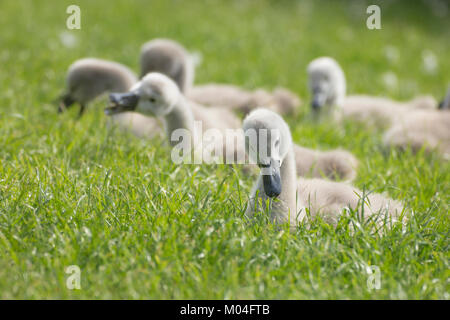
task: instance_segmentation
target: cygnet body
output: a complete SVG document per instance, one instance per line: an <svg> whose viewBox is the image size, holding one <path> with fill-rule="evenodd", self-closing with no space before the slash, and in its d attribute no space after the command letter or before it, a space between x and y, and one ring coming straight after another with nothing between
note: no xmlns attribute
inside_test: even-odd
<svg viewBox="0 0 450 320"><path fill-rule="evenodd" d="M79 116L82 116L89 103L106 93L111 92L126 92L137 82L137 78L133 72L125 66L116 62L94 58L84 58L74 62L69 68L67 73L66 82L67 89L61 98L58 111L61 112L77 103L80 105ZM112 122L122 128L129 130L136 135L140 137L153 137L161 131L159 124L155 119L143 116L136 113L128 112L112 116Z"/></svg>
<svg viewBox="0 0 450 320"><path fill-rule="evenodd" d="M251 192L247 215L251 217L258 210L265 212L269 211L272 220L276 223L289 223L291 230L295 230L298 224L306 218L308 211L311 218L315 218L318 214L327 222L333 225L337 223L338 218L346 208L356 209L360 206L364 208L364 218L368 218L373 215L379 213L379 218L386 217L396 220L403 211L403 207L399 202L378 194L371 193L363 203L361 202L362 192L349 184L327 181L319 179L297 179L296 170L296 161L289 127L279 115L267 109L257 109L249 114L244 120L243 127L246 135L253 130L257 132L265 130L271 133L267 141L267 151L261 154L259 148L261 141L250 141L246 149L250 157L255 157L255 150L257 150L256 162L260 168L261 172ZM270 207L265 207L268 202Z"/></svg>
<svg viewBox="0 0 450 320"><path fill-rule="evenodd" d="M209 84L193 86L194 76L194 62L192 57L186 49L176 41L168 39L155 39L146 43L142 46L140 58L141 70L141 77L151 72L158 72L166 75L176 82L181 91L189 100L204 106L221 107L241 112L245 114L257 107L262 105L267 106L276 111L282 114L294 112L301 102L297 95L285 88L276 88L273 92L269 92L263 89L251 90L247 90L234 85L213 83Z"/></svg>
<svg viewBox="0 0 450 320"><path fill-rule="evenodd" d="M344 118L366 123L370 123L382 127L388 126L400 119L413 110L424 109L436 109L437 103L435 99L430 96L419 96L407 102L400 102L382 97L376 97L365 95L358 95L346 96L346 82L343 70L335 60L329 57L322 57L314 60L309 64L307 69L310 89L312 96L312 100L311 105L313 110L321 112L330 112L338 119Z"/></svg>

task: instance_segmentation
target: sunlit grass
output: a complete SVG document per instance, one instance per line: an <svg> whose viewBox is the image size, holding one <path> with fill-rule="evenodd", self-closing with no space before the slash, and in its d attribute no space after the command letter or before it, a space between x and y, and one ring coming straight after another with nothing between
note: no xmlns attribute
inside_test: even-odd
<svg viewBox="0 0 450 320"><path fill-rule="evenodd" d="M363 1L340 2L328 1L223 1L77 1L82 11L82 30L68 31L65 26L66 8L72 1L18 1L0 2L0 298L7 298L355 298L448 298L449 258L448 254L450 167L436 155L387 152L380 147L382 131L350 123L338 127L330 121L315 123L309 115L305 65L316 56L327 55L336 57L347 73L349 92L387 95L399 99L408 99L419 93L429 93L440 99L446 89L450 72L449 51L450 19L436 16L425 3L378 2L382 8L382 30L369 30L365 27L366 7ZM63 90L65 72L69 64L80 57L91 56L116 60L137 70L139 46L149 39L160 36L175 38L191 50L200 52L204 60L197 71L196 82L233 82L248 88L286 86L298 93L304 101L304 107L297 116L288 118L296 143L322 149L342 147L354 153L360 160L356 186L385 193L404 202L415 215L402 232L398 227L379 237L364 228L353 233L347 228L353 221L342 219L336 230L318 221L291 234L261 219L254 223L247 221L243 215L252 181L237 168L226 166L176 166L170 160L170 149L163 140L145 141L109 128L102 112L106 100L97 100L81 120L76 121L76 109L59 116L51 103ZM81 268L81 290L67 290L65 270L71 264ZM379 266L381 273L381 289L369 290L367 286L367 266ZM423 68L423 50L433 52L439 67L431 74ZM387 72L395 74L399 85L388 87L382 79ZM60 39L69 33L74 36L75 47L66 47Z"/></svg>

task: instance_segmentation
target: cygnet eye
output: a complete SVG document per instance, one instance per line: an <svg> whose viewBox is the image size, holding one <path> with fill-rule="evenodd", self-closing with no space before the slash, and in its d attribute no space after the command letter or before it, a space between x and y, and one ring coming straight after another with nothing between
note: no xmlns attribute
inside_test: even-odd
<svg viewBox="0 0 450 320"><path fill-rule="evenodd" d="M280 144L280 139L277 139L275 142L275 147L278 148Z"/></svg>
<svg viewBox="0 0 450 320"><path fill-rule="evenodd" d="M151 103L155 103L156 102L156 98L152 97L150 97L149 100Z"/></svg>

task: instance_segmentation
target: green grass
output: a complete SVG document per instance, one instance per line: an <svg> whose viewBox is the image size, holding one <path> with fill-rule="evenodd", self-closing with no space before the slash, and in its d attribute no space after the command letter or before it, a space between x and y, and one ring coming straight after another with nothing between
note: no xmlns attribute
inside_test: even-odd
<svg viewBox="0 0 450 320"><path fill-rule="evenodd" d="M449 82L450 18L434 16L425 2L378 2L382 9L382 30L368 30L365 25L366 14L364 2L306 1L116 1L76 1L82 12L82 30L68 31L65 27L66 7L75 1L17 1L0 1L0 298L171 298L214 299L231 298L432 299L449 299L449 222L450 166L435 155L390 152L386 155L380 145L383 132L349 123L339 128L329 120L317 124L310 120L305 67L310 60L321 55L334 56L347 73L349 92L385 95L399 99L408 99L419 93L429 93L441 99ZM51 102L63 89L66 68L73 61L86 55L116 60L137 70L140 44L155 37L170 37L182 42L189 50L201 52L204 59L196 74L196 83L215 81L238 84L249 88L285 86L298 93L305 103L298 116L288 118L296 142L305 146L324 149L343 147L354 153L361 161L355 186L388 194L403 201L416 214L403 231L396 228L379 237L363 227L351 235L343 222L336 230L319 222L294 234L281 230L264 220L248 224L243 215L253 178L244 176L239 169L225 166L176 166L170 160L170 149L162 140L142 141L130 135L108 129L102 110L106 100L99 99L79 122L75 110L59 116ZM81 290L67 290L65 267L77 264L81 270ZM368 290L366 266L377 265L381 271L381 290ZM424 50L432 51L439 63L433 74L424 72L422 58ZM78 42L74 48L66 48L59 39L62 32L73 34ZM386 72L396 73L398 86L387 88L382 79ZM387 59L386 50L397 51L399 59Z"/></svg>

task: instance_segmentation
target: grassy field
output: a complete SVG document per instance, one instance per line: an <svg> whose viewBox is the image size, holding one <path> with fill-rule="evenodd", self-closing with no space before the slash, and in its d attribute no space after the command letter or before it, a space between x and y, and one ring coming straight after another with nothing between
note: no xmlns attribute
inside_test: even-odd
<svg viewBox="0 0 450 320"><path fill-rule="evenodd" d="M234 299L238 298L311 299L449 299L449 234L450 166L436 155L384 152L381 146L382 131L350 123L338 127L330 121L315 122L310 119L305 65L316 56L329 55L337 59L346 71L349 92L387 95L393 98L408 99L419 93L431 94L440 100L450 80L450 15L435 2L417 1L374 1L381 6L382 30L366 29L366 4L362 1L113 1L0 1L0 298L67 298ZM286 86L300 95L305 103L297 116L288 118L296 142L304 146L325 149L344 147L361 159L355 186L388 194L403 201L416 214L403 231L397 228L380 237L363 227L351 235L343 223L336 230L319 221L292 234L265 221L251 224L242 216L254 177L245 177L238 167L197 165L176 166L170 160L170 148L163 140L145 141L107 127L103 111L105 99L97 100L81 120L76 121L76 109L59 116L52 101L63 91L66 68L77 58L92 56L115 60L138 70L138 55L141 44L155 37L168 37L178 40L190 50L201 53L203 60L196 73L197 84L213 81L238 84L248 88ZM81 30L66 30L66 7L75 2L81 7ZM76 264L81 269L81 290L67 290L65 267ZM368 288L367 266L379 266L382 288L373 291Z"/></svg>

